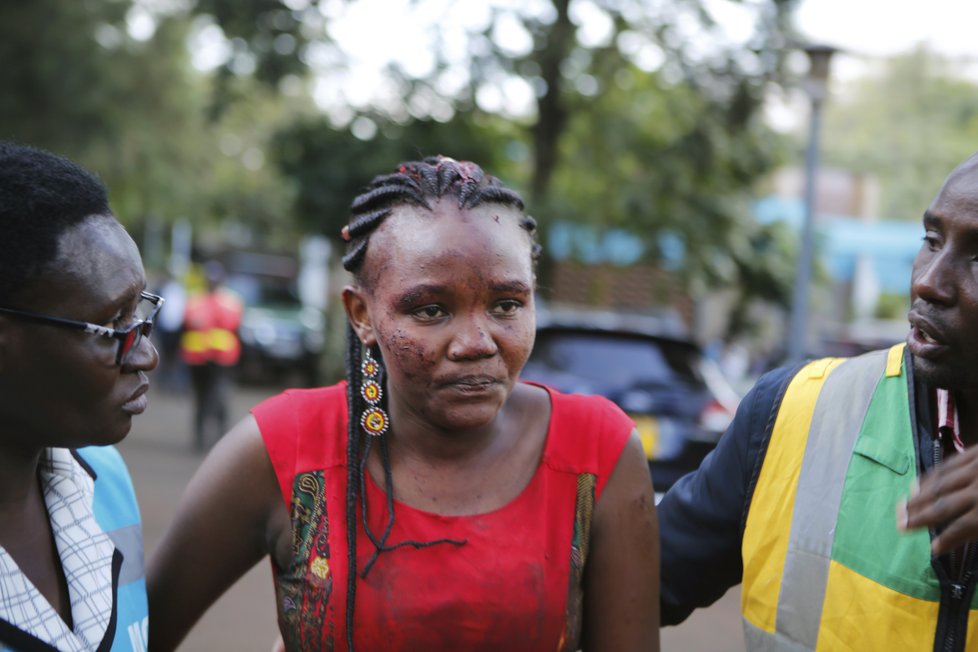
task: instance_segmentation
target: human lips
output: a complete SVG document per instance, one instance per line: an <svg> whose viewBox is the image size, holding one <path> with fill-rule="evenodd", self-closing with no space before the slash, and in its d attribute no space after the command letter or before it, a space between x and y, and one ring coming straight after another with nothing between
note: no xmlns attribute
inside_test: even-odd
<svg viewBox="0 0 978 652"><path fill-rule="evenodd" d="M912 354L922 357L930 357L936 354L948 346L946 337L941 328L930 320L915 312L911 312L909 318L911 329L907 342Z"/></svg>
<svg viewBox="0 0 978 652"><path fill-rule="evenodd" d="M465 375L461 376L450 377L442 379L438 384L442 387L468 393L474 393L483 392L491 389L500 384L500 380L494 376L488 375Z"/></svg>
<svg viewBox="0 0 978 652"><path fill-rule="evenodd" d="M122 411L131 415L136 415L144 412L148 404L148 398L147 393L149 386L149 382L143 382L122 406Z"/></svg>

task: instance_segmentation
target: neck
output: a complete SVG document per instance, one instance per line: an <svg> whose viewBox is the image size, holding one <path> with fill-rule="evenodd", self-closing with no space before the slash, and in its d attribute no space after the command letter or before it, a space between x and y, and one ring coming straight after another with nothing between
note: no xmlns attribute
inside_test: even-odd
<svg viewBox="0 0 978 652"><path fill-rule="evenodd" d="M391 445L403 455L424 460L429 464L456 463L478 458L491 448L497 439L499 414L489 423L479 427L463 430L448 430L437 428L422 420L409 410L397 410L392 404L391 409L392 429L385 436L390 437Z"/></svg>
<svg viewBox="0 0 978 652"><path fill-rule="evenodd" d="M24 505L37 490L37 473L41 455L43 449L37 448L26 449L13 445L0 446L0 511L16 510L20 506Z"/></svg>

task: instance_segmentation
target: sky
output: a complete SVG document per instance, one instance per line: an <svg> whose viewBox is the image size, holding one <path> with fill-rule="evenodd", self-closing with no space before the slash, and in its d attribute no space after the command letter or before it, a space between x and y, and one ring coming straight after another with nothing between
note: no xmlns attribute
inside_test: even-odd
<svg viewBox="0 0 978 652"><path fill-rule="evenodd" d="M837 0L803 0L796 12L796 24L800 31L813 39L844 48L855 55L880 56L905 51L922 42L947 55L972 59L978 58L978 46L975 41L974 33L978 11L978 5L967 0Z"/></svg>
<svg viewBox="0 0 978 652"><path fill-rule="evenodd" d="M817 42L840 48L832 63L832 78L840 82L835 90L844 90L844 82L869 73L884 57L908 51L921 44L949 59L964 74L978 81L978 42L975 38L975 26L978 22L978 3L966 0L803 0L796 12L795 23L800 33Z"/></svg>
<svg viewBox="0 0 978 652"><path fill-rule="evenodd" d="M905 52L921 44L943 55L958 65L962 73L978 80L978 42L973 34L978 16L978 3L963 0L802 0L795 14L795 25L800 35L815 43L834 46L840 50L832 59L829 100L846 92L846 82L871 73L888 56ZM807 100L800 91L788 97L773 99L768 108L769 121L779 130L796 130L808 117Z"/></svg>

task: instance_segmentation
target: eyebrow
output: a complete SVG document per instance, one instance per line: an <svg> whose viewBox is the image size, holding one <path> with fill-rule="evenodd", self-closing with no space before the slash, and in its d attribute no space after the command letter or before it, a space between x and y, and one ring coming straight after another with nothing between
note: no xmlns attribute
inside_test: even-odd
<svg viewBox="0 0 978 652"><path fill-rule="evenodd" d="M395 298L395 304L403 310L411 307L426 296L439 296L447 294L448 290L445 286L436 284L419 284L410 288ZM495 293L529 294L533 291L526 283L516 280L490 284L490 290Z"/></svg>
<svg viewBox="0 0 978 652"><path fill-rule="evenodd" d="M493 284L489 287L492 291L500 293L514 293L527 294L533 291L525 282L515 280L506 282Z"/></svg>
<svg viewBox="0 0 978 652"><path fill-rule="evenodd" d="M926 226L936 226L940 224L941 218L935 215L928 209L924 211L923 218L923 224Z"/></svg>
<svg viewBox="0 0 978 652"><path fill-rule="evenodd" d="M445 293L444 286L432 284L421 284L412 287L396 297L395 302L399 308L409 308L422 299L425 295L440 295Z"/></svg>

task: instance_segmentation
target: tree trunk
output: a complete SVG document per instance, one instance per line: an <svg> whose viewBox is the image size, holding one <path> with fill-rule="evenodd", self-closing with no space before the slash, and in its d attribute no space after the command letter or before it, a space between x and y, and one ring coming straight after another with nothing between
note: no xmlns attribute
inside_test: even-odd
<svg viewBox="0 0 978 652"><path fill-rule="evenodd" d="M534 167L531 185L531 202L537 205L546 194L557 159L559 139L566 125L568 111L564 103L561 66L572 50L574 43L574 27L569 18L568 9L570 0L552 0L558 16L539 47L538 60L542 78L546 86L545 92L537 99L538 119L533 129L534 151Z"/></svg>

